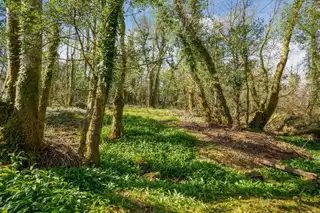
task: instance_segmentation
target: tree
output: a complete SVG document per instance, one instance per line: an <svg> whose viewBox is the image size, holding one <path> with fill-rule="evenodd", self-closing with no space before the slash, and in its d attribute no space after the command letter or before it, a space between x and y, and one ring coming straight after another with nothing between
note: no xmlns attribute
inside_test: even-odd
<svg viewBox="0 0 320 213"><path fill-rule="evenodd" d="M60 39L60 32L59 25L58 23L54 23L50 29L49 33L48 31L47 39L49 43L48 51L47 56L47 63L43 79L41 95L40 99L39 112L39 133L42 135L40 136L43 140L44 136L45 121L46 115L46 111L50 98L50 93L52 85L53 75L56 70L57 70L58 50Z"/></svg>
<svg viewBox="0 0 320 213"><path fill-rule="evenodd" d="M126 30L124 12L123 9L119 18L120 20L120 43L121 59L119 71L119 80L118 80L116 92L113 105L113 116L112 121L111 132L109 138L112 140L116 139L121 138L124 132L123 117L123 111L125 103L124 100L124 86L127 70L127 53L125 41L125 36Z"/></svg>
<svg viewBox="0 0 320 213"><path fill-rule="evenodd" d="M259 109L250 123L249 126L256 129L262 130L268 122L275 110L277 106L279 99L280 86L283 73L287 62L290 49L289 48L290 43L294 28L297 23L299 16L299 12L303 4L304 0L295 0L292 5L286 23L285 32L284 30L282 48L280 59L275 72L268 100L265 107L265 104L261 104Z"/></svg>
<svg viewBox="0 0 320 213"><path fill-rule="evenodd" d="M4 98L9 104L14 104L15 100L16 86L15 86L18 76L19 69L20 65L20 51L19 28L19 15L18 11L21 6L21 0L9 0L6 2L7 8L7 27L6 25L7 33L7 48L8 66L7 75L5 85L5 93Z"/></svg>
<svg viewBox="0 0 320 213"><path fill-rule="evenodd" d="M40 0L23 1L26 12L22 24L22 33L23 35L21 48L22 52L21 65L16 88L15 112L6 126L5 133L5 137L11 147L15 147L21 145L23 149L29 152L37 152L42 147L43 143L41 136L39 124L39 102L40 80L42 61L42 34L41 29L42 7L42 1Z"/></svg>
<svg viewBox="0 0 320 213"><path fill-rule="evenodd" d="M310 93L307 108L307 112L311 118L313 114L314 108L319 98L318 91L320 87L320 69L319 38L318 31L320 27L319 18L320 20L320 12L319 8L316 4L316 1L312 0L310 6L307 10L306 19L306 23L302 25L300 22L300 27L307 36L308 49L308 53L307 55L308 59L309 77L311 84Z"/></svg>
<svg viewBox="0 0 320 213"><path fill-rule="evenodd" d="M106 14L106 4L101 4L104 9L102 13L104 15L101 19L100 34L100 43L102 64L99 68L98 77L97 89L96 96L94 100L92 117L91 118L89 127L87 133L87 147L85 155L87 164L95 166L99 166L100 162L100 155L99 146L101 138L101 131L105 108L107 99L110 89L112 81L114 70L115 61L116 53L116 39L118 27L118 21L120 12L122 7L123 1L117 1L119 2L110 3L109 10L110 8L109 14Z"/></svg>
<svg viewBox="0 0 320 213"><path fill-rule="evenodd" d="M216 66L210 53L201 40L194 26L198 24L196 23L194 24L186 15L184 9L184 2L181 0L174 0L174 6L177 13L182 26L180 30L184 32L186 36L188 41L192 47L199 55L203 61L208 71L214 82L213 85L217 93L218 98L221 106L223 110L224 115L226 118L229 125L232 125L233 121L221 86L217 73ZM197 5L196 3L191 5Z"/></svg>
<svg viewBox="0 0 320 213"><path fill-rule="evenodd" d="M196 84L198 88L199 92L200 105L203 111L203 115L207 124L211 125L212 123L212 113L207 100L204 88L203 88L201 80L197 72L196 61L191 48L187 41L182 34L179 34L180 41L181 41L184 53L185 57L186 55L186 60L188 64L190 73L192 79Z"/></svg>

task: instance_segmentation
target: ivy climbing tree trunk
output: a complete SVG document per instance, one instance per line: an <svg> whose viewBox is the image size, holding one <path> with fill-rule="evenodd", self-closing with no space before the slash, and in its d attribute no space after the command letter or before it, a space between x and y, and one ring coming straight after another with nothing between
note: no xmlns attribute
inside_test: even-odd
<svg viewBox="0 0 320 213"><path fill-rule="evenodd" d="M9 138L8 143L16 143L22 145L24 150L28 152L37 152L42 145L41 135L39 131L39 88L42 60L42 34L39 25L41 23L42 7L42 0L25 0L23 2L28 15L28 18L24 20L22 28L23 37L22 40L22 54L20 71L17 82L15 106L16 112L9 122L7 131ZM15 145L17 144L10 144Z"/></svg>
<svg viewBox="0 0 320 213"><path fill-rule="evenodd" d="M50 93L52 82L53 73L54 73L57 68L58 53L58 49L60 41L60 33L59 24L54 24L50 30L48 34L48 38L47 39L49 43L47 61L48 59L47 64L45 72L43 79L44 79L42 89L41 98L40 96L39 115L39 131L41 135L40 136L43 140L44 136L45 122L46 115L46 111L50 98Z"/></svg>
<svg viewBox="0 0 320 213"><path fill-rule="evenodd" d="M100 166L100 153L99 146L101 138L101 133L102 125L106 103L107 98L111 85L113 77L115 61L116 53L116 47L115 45L117 36L118 22L119 15L122 7L123 1L118 1L116 2L110 2L111 5L107 9L111 9L110 10L107 17L102 17L100 30L100 39L101 57L103 62L102 67L99 67L98 80L97 92L93 107L93 112L89 127L87 133L87 146L85 156L87 164L94 166ZM106 9L105 5L102 5L104 9Z"/></svg>
<svg viewBox="0 0 320 213"><path fill-rule="evenodd" d="M183 47L184 53L186 57L186 60L189 66L191 76L193 80L196 84L198 88L199 92L200 105L203 111L203 116L205 120L206 123L210 125L212 124L212 113L207 100L205 92L200 79L197 73L196 61L191 48L187 41L182 34L178 34Z"/></svg>
<svg viewBox="0 0 320 213"><path fill-rule="evenodd" d="M124 100L124 85L126 76L127 68L127 54L125 40L126 27L125 23L125 19L123 9L122 12L120 16L120 41L121 57L121 61L120 74L118 83L115 96L113 107L113 117L112 121L111 132L109 137L112 141L113 140L121 138L124 132L123 117L123 111L125 103Z"/></svg>
<svg viewBox="0 0 320 213"><path fill-rule="evenodd" d="M185 13L184 8L184 1L182 0L174 0L174 6L176 11L178 15L182 26L181 30L185 33L187 40L190 44L194 50L196 50L204 62L205 65L214 82L213 87L216 89L218 98L225 117L227 119L228 125L232 125L233 121L230 111L227 105L227 104L217 73L216 67L212 57L207 49L197 34L197 32L194 27L192 21L191 22Z"/></svg>
<svg viewBox="0 0 320 213"><path fill-rule="evenodd" d="M19 21L18 12L21 5L21 0L9 0L6 2L7 8L7 22L6 26L7 30L7 50L8 66L7 75L5 83L5 93L4 98L7 103L14 104L15 98L16 89L15 85L17 80L20 64L20 58L19 60L20 52L19 27Z"/></svg>
<svg viewBox="0 0 320 213"><path fill-rule="evenodd" d="M313 115L314 108L319 98L320 78L319 80L320 74L320 65L319 42L319 38L320 36L318 32L319 30L320 25L319 21L320 17L320 4L318 7L316 1L314 0L311 5L313 7L309 8L308 15L308 19L310 23L310 29L305 30L305 31L309 38L308 56L309 60L309 68L311 84L309 99L307 109L306 111L311 118Z"/></svg>
<svg viewBox="0 0 320 213"><path fill-rule="evenodd" d="M303 4L304 0L295 0L290 11L286 24L285 33L284 31L282 49L279 63L278 64L274 75L273 82L270 92L271 91L268 101L266 105L262 104L261 103L260 108L256 113L253 119L250 123L249 126L256 129L263 130L266 125L273 114L277 106L279 98L280 86L283 73L287 62L290 49L289 48L290 43L294 28L297 23L299 16L299 12Z"/></svg>

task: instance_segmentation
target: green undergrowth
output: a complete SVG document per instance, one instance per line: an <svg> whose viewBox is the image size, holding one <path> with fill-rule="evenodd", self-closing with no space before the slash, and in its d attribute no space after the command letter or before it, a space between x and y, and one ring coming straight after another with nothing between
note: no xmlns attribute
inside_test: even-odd
<svg viewBox="0 0 320 213"><path fill-rule="evenodd" d="M107 136L110 129L111 118L109 114L105 117L102 135L103 140L101 146L101 168L65 168L45 169L41 170L33 168L20 171L12 167L2 167L0 171L0 212L127 212L231 212L242 206L246 212L259 212L259 208L267 208L278 202L280 207L275 206L272 208L279 209L284 208L284 212L295 212L303 207L312 212L317 212L318 208L320 191L316 184L312 184L290 174L271 169L263 169L259 170L269 179L265 181L252 180L243 173L224 167L213 162L200 161L197 157L197 139L179 128L167 124L167 122L180 122L176 115L182 113L178 111L128 108L125 113L125 137L114 142L108 141ZM312 161L315 165L304 164L300 159L301 166L296 159L286 163L302 167L312 171L316 168L317 161ZM319 150L310 148L310 152L319 152ZM20 162L17 158L13 160Z"/></svg>

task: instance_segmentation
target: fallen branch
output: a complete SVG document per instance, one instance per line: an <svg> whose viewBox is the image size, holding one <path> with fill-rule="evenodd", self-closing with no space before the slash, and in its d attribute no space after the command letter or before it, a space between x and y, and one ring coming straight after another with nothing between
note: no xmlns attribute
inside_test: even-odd
<svg viewBox="0 0 320 213"><path fill-rule="evenodd" d="M299 169L293 168L286 166L282 165L266 160L260 159L262 160L258 160L258 164L259 163L263 165L279 169L283 171L284 171L298 175L299 175L305 178L305 179L313 181L318 180L318 178L317 174L312 173L304 171Z"/></svg>

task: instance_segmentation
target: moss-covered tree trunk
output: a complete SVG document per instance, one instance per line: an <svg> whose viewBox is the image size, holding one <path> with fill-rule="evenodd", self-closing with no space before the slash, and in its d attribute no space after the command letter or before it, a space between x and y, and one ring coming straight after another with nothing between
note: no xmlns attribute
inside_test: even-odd
<svg viewBox="0 0 320 213"><path fill-rule="evenodd" d="M23 35L22 44L22 51L21 66L17 84L15 106L16 110L14 118L10 121L16 120L16 123L12 124L9 131L11 143L16 142L22 144L25 150L36 152L42 145L41 135L39 131L39 96L40 84L39 86L42 61L42 33L39 24L41 23L42 7L42 0L25 0L23 2L28 15L28 18L23 21L22 31ZM15 139L20 141L11 141Z"/></svg>
<svg viewBox="0 0 320 213"><path fill-rule="evenodd" d="M207 69L209 73L214 81L213 85L217 92L217 96L219 100L223 113L226 118L229 125L232 125L233 121L224 95L223 92L217 73L216 67L212 57L207 49L204 45L199 36L195 28L194 27L195 24L190 21L185 13L184 8L184 1L182 0L174 0L173 2L183 28L181 29L185 34L187 38L187 40L190 44L194 50L196 50L199 55L204 62Z"/></svg>
<svg viewBox="0 0 320 213"><path fill-rule="evenodd" d="M50 30L47 39L49 43L47 59L47 63L45 73L43 79L42 90L40 99L39 112L39 131L41 135L42 140L44 136L45 123L46 111L50 98L50 94L53 74L57 68L58 53L58 49L60 41L60 33L59 24L54 24Z"/></svg>
<svg viewBox="0 0 320 213"><path fill-rule="evenodd" d="M313 114L314 107L317 102L319 98L319 87L320 81L319 83L320 70L319 63L320 59L319 58L319 54L317 49L318 45L317 43L317 39L316 35L315 35L311 37L310 46L310 51L311 59L310 68L311 86L309 100L309 102L306 110L309 116L312 116Z"/></svg>
<svg viewBox="0 0 320 213"><path fill-rule="evenodd" d="M278 104L280 88L282 76L287 62L290 49L289 48L290 43L294 28L297 23L299 16L299 12L303 4L304 0L295 0L293 3L291 10L290 8L290 13L287 20L285 31L283 35L282 51L281 52L280 60L277 66L276 71L274 75L273 82L267 105L264 108L264 104L261 104L259 111L257 111L253 119L250 123L249 126L252 128L263 130L266 125L273 114Z"/></svg>
<svg viewBox="0 0 320 213"><path fill-rule="evenodd" d="M309 99L309 102L307 108L307 112L310 117L314 116L313 115L314 108L319 98L320 78L319 80L320 74L320 62L319 43L319 39L320 35L318 33L320 26L320 5L318 6L316 5L316 1L314 0L311 5L312 7L313 8L309 8L308 17L308 19L310 23L310 29L306 30L305 30L308 35L309 39L309 48L308 46L309 52L308 56L309 58L309 68L311 84Z"/></svg>
<svg viewBox="0 0 320 213"><path fill-rule="evenodd" d="M199 97L200 105L203 111L203 116L207 124L210 125L212 124L212 113L207 100L204 88L203 88L201 80L197 74L197 70L196 61L191 48L184 36L182 34L178 34L183 47L184 53L187 59L186 60L189 66L191 76L193 80L196 84L198 88L199 92Z"/></svg>
<svg viewBox="0 0 320 213"><path fill-rule="evenodd" d="M7 31L7 54L8 62L7 75L5 83L5 89L4 100L10 104L14 104L15 98L16 89L15 85L17 80L20 64L20 58L19 60L20 52L19 27L19 22L18 11L21 4L21 0L9 0L6 2L7 8L7 17L6 21L7 21L6 27Z"/></svg>
<svg viewBox="0 0 320 213"><path fill-rule="evenodd" d="M120 38L121 60L120 75L119 80L117 86L116 93L113 106L113 116L112 121L111 132L109 137L112 141L113 140L121 138L124 133L123 116L123 111L125 103L124 100L124 85L126 76L127 68L127 54L125 40L125 34L126 30L125 21L123 10L120 16Z"/></svg>
<svg viewBox="0 0 320 213"><path fill-rule="evenodd" d="M112 83L115 62L116 52L116 43L118 24L118 20L120 12L122 7L123 1L118 1L116 2L112 2L109 8L110 10L107 17L103 17L101 21L100 33L100 42L101 54L103 62L102 66L99 68L97 93L94 102L93 112L87 134L87 147L85 155L86 160L89 165L95 166L99 166L100 162L100 155L99 146L101 138L101 132L103 120L107 97Z"/></svg>
<svg viewBox="0 0 320 213"><path fill-rule="evenodd" d="M195 104L194 103L194 92L192 88L189 88L188 91L188 112L190 113L194 111Z"/></svg>

